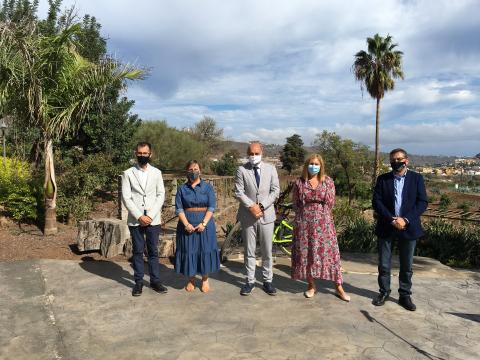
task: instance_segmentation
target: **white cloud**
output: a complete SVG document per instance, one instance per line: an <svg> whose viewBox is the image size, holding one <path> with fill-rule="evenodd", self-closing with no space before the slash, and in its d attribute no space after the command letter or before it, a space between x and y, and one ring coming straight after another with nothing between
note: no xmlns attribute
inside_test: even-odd
<svg viewBox="0 0 480 360"><path fill-rule="evenodd" d="M386 146L391 142L417 139L420 131L441 135L435 129L443 129L457 146L451 150L470 152L473 145L457 142L454 136L465 137L465 133L454 132L452 127L463 127L467 118L478 118L480 107L477 95L480 89L480 42L480 3L476 0L423 0L415 1L393 0L354 0L347 2L328 2L312 0L205 0L201 2L193 0L146 0L134 2L123 0L83 0L76 5L80 13L94 14L103 26L103 32L109 39L109 49L125 61L135 61L152 69L151 77L131 87L127 93L136 103L134 110L145 119L167 119L173 126L187 127L205 115L214 116L229 135L250 137L258 133L270 142L283 142L286 137L302 130L306 138L312 138L312 129L332 129L367 143L372 143L372 126L375 114L375 102L366 92L362 98L359 84L355 82L350 68L355 52L366 48L366 36L392 34L404 54L405 81L397 81L396 89L385 96L381 103L382 139ZM418 142L418 152L435 151L434 145L427 147L422 137ZM410 133L410 127L418 131L410 137L404 138L396 133ZM45 14L46 0L42 0L40 6ZM76 0L64 0L65 7Z"/></svg>

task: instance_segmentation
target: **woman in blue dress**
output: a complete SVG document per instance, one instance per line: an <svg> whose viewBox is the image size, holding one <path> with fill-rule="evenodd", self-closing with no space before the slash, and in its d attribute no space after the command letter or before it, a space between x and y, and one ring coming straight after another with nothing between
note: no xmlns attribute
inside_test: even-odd
<svg viewBox="0 0 480 360"><path fill-rule="evenodd" d="M195 160L190 160L186 167L188 181L178 188L175 201L176 211L179 217L176 233L175 271L184 275L188 278L185 288L189 293L195 289L195 274L202 274L201 292L208 292L210 288L208 280L208 274L220 270L220 257L217 243L216 230L213 214L216 205L214 189L211 185L200 178L201 168L199 163Z"/></svg>

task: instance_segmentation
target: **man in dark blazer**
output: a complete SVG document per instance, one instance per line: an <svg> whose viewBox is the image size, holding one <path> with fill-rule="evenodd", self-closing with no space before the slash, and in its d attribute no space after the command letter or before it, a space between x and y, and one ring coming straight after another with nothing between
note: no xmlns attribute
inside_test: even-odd
<svg viewBox="0 0 480 360"><path fill-rule="evenodd" d="M396 241L398 245L400 265L399 282L399 304L408 310L413 311L417 309L411 298L413 256L417 239L424 234L420 219L421 215L427 208L427 197L423 177L418 173L407 169L409 161L407 153L404 149L395 149L390 152L390 160L392 171L379 176L375 186L372 204L377 216L376 233L378 240L379 263L378 268L378 282L380 289L380 294L371 302L377 306L384 305L390 294L390 282L392 245Z"/></svg>

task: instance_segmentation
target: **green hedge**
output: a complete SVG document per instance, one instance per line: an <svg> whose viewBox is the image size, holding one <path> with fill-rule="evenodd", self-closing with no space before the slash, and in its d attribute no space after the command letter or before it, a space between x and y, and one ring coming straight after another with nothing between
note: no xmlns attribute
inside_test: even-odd
<svg viewBox="0 0 480 360"><path fill-rule="evenodd" d="M425 237L420 240L417 247L418 251L418 255L435 258L448 265L463 267L480 267L480 225L471 225L465 224L457 225L441 220L435 220L425 224Z"/></svg>
<svg viewBox="0 0 480 360"><path fill-rule="evenodd" d="M417 255L434 258L450 266L467 267L480 267L480 226L465 224L455 225L444 220L435 220L425 224L425 236L418 241L417 248ZM352 220L346 222L338 234L338 242L341 251L358 252L376 252L377 244L377 239L374 233L374 223L370 222L362 217L353 217Z"/></svg>

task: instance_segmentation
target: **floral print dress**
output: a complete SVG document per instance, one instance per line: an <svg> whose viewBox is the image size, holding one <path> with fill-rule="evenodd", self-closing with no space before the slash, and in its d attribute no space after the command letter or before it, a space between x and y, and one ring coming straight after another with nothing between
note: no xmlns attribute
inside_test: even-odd
<svg viewBox="0 0 480 360"><path fill-rule="evenodd" d="M332 212L335 201L335 188L333 180L327 176L324 181L319 183L314 189L309 182L301 178L297 179L293 189L293 199L295 211L294 234L294 241L292 247L292 266L291 275L293 279L319 279L332 280L338 284L343 283L341 269L340 256Z"/></svg>

